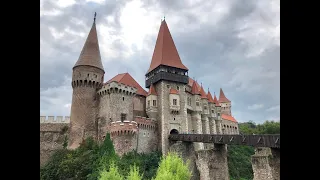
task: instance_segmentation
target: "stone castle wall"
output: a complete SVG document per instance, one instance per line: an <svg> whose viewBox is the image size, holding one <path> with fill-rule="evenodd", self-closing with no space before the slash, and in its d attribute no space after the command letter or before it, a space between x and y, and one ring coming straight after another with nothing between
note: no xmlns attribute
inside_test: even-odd
<svg viewBox="0 0 320 180"><path fill-rule="evenodd" d="M57 116L56 118L53 116L48 116L48 118L45 117L47 116L40 116L40 166L44 164L49 158L55 150L63 148L63 143L67 140L70 120L69 116L64 117L62 116Z"/></svg>

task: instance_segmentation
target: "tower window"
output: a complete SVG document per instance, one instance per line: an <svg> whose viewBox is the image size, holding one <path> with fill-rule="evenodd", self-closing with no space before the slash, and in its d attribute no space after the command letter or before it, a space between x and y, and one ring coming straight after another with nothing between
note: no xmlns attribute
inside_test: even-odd
<svg viewBox="0 0 320 180"><path fill-rule="evenodd" d="M170 88L170 85L167 85L167 88Z"/></svg>
<svg viewBox="0 0 320 180"><path fill-rule="evenodd" d="M156 100L153 100L153 106L156 106Z"/></svg>
<svg viewBox="0 0 320 180"><path fill-rule="evenodd" d="M207 110L207 106L205 104L204 109L205 110Z"/></svg>
<svg viewBox="0 0 320 180"><path fill-rule="evenodd" d="M148 107L150 107L150 101L149 99L147 105L148 103Z"/></svg>
<svg viewBox="0 0 320 180"><path fill-rule="evenodd" d="M212 110L212 114L214 114L214 110Z"/></svg>
<svg viewBox="0 0 320 180"><path fill-rule="evenodd" d="M196 100L196 106L199 106L200 105L198 100L197 102Z"/></svg>
<svg viewBox="0 0 320 180"><path fill-rule="evenodd" d="M173 99L173 105L177 105L177 99Z"/></svg>
<svg viewBox="0 0 320 180"><path fill-rule="evenodd" d="M125 113L121 113L121 121L122 123L125 119L126 121L126 114Z"/></svg>
<svg viewBox="0 0 320 180"><path fill-rule="evenodd" d="M177 90L179 91L179 86L177 86Z"/></svg>
<svg viewBox="0 0 320 180"><path fill-rule="evenodd" d="M124 102L124 97L122 98L123 100Z"/></svg>

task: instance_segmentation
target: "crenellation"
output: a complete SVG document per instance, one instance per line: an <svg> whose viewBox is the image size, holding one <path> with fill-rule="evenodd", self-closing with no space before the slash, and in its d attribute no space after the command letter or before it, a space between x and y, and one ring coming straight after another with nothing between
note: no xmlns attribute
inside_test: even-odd
<svg viewBox="0 0 320 180"><path fill-rule="evenodd" d="M65 123L69 124L70 122L70 116L40 116L40 121L41 125L43 123Z"/></svg>

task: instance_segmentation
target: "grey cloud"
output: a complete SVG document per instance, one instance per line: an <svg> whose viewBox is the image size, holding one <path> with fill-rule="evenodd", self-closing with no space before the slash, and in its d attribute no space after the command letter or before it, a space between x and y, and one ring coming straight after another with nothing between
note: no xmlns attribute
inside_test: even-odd
<svg viewBox="0 0 320 180"><path fill-rule="evenodd" d="M253 120L260 123L270 117L279 117L280 112L276 110L266 110L280 104L280 46L270 44L259 56L247 57L253 45L238 36L241 32L254 30L258 27L249 24L247 28L239 28L250 20L262 21L258 15L261 10L255 1L229 1L229 12L216 22L200 23L201 15L211 11L213 5L206 6L196 14L190 11L193 7L183 1L163 1L145 0L143 6L147 9L156 9L165 13L168 24L183 63L190 69L189 76L203 83L205 90L209 87L211 92L219 93L219 88L222 87L227 97L234 102L233 107L233 114L237 120L242 121ZM44 16L40 18L40 38L48 44L47 48L54 49L49 55L44 52L41 56L41 68L46 67L45 71L41 71L40 85L43 90L55 87L64 87L64 81L66 77L71 77L71 69L78 57L86 37L69 36L61 40L55 40L47 27L52 27L61 32L68 27L74 31L87 34L92 22L93 10L98 12L98 22L114 28L114 33L118 34L122 27L119 20L120 14L125 1L120 1L121 4L115 4L116 1L105 1L110 4L97 6L93 9L81 3L64 9L64 14L56 17ZM106 72L105 81L119 73L128 72L144 87L144 75L149 66L155 43L156 36L150 36L145 38L144 42L151 51L133 49L135 53L129 57L125 57L124 53L128 51L127 47L119 40L112 42L112 46L119 54L118 58L102 57L109 60L103 62ZM55 94L49 95L41 101L42 109L50 106L49 98ZM254 104L263 104L263 107L254 111L248 110L248 107ZM108 22L106 18L109 14L116 18L114 23ZM49 1L46 5L47 10L55 6ZM84 21L85 25L78 25L74 19ZM264 18L273 23L272 15ZM55 110L64 112L68 111L55 108ZM262 14L269 13L266 8ZM180 19L176 23L174 19ZM61 115L57 111L55 115ZM99 35L99 39L104 38Z"/></svg>

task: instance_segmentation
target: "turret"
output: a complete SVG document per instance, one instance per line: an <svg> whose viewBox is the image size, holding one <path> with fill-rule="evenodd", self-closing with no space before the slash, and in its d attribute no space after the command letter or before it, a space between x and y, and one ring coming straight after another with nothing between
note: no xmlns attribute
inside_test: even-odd
<svg viewBox="0 0 320 180"><path fill-rule="evenodd" d="M226 97L221 87L220 89L219 102L221 106L221 112L222 114L226 114L230 116L232 115L231 112L231 101L227 98Z"/></svg>
<svg viewBox="0 0 320 180"><path fill-rule="evenodd" d="M216 116L215 121L216 119L216 126L217 134L223 134L222 120L221 117L221 106L214 92L214 97L213 101L215 106L215 111L216 115L214 116Z"/></svg>
<svg viewBox="0 0 320 180"><path fill-rule="evenodd" d="M96 138L97 132L96 120L97 116L99 102L96 93L97 91L102 85L104 77L104 70L101 59L97 34L96 28L95 17L93 24L86 40L78 60L73 68L72 81L72 86L73 90L71 110L70 121L70 127L69 148L73 149L79 146L82 141L89 136Z"/></svg>
<svg viewBox="0 0 320 180"><path fill-rule="evenodd" d="M158 111L158 95L152 83L149 90L149 91L146 98L146 112L149 118L153 118L156 119Z"/></svg>

